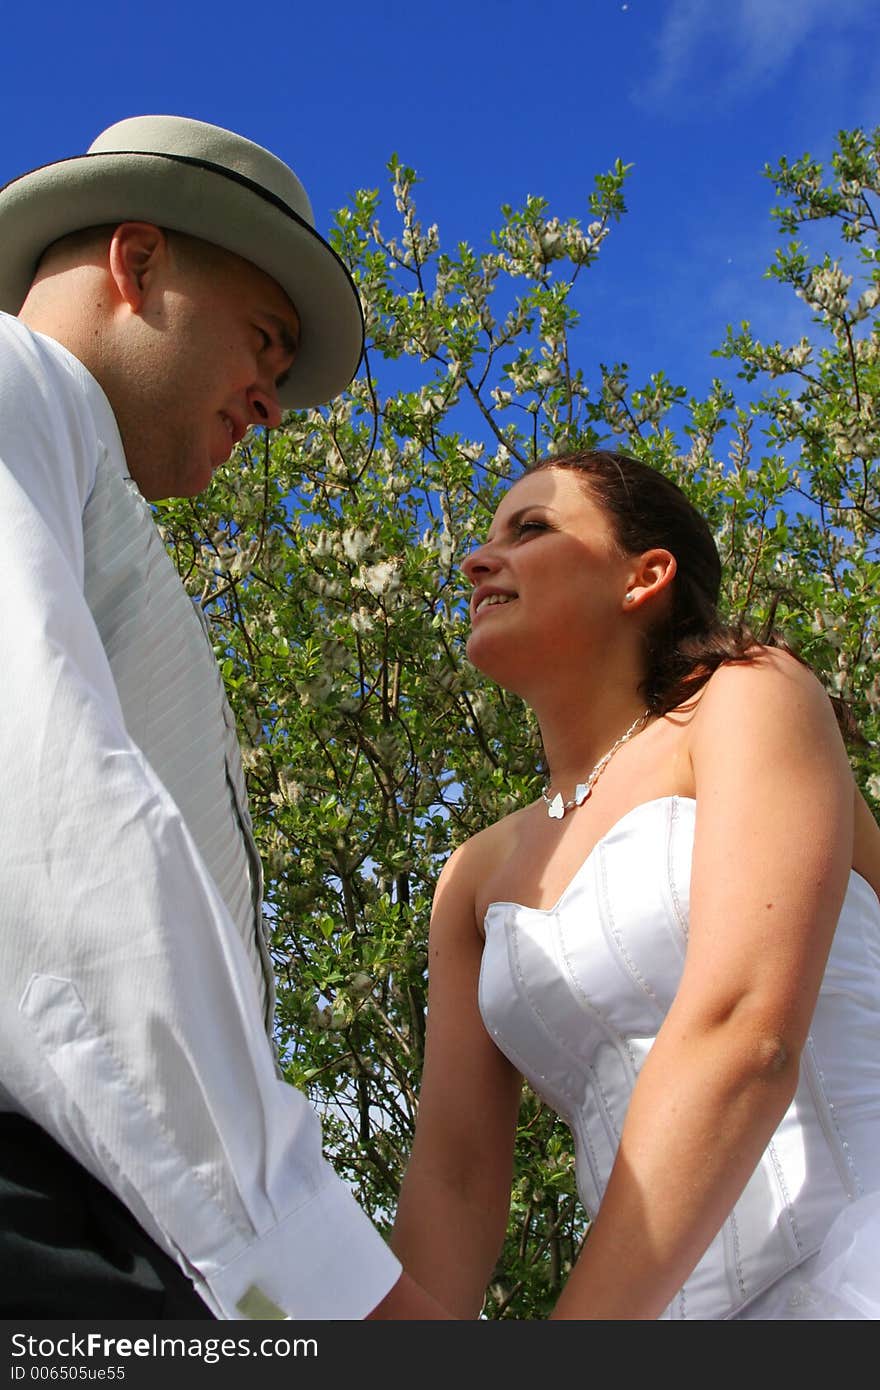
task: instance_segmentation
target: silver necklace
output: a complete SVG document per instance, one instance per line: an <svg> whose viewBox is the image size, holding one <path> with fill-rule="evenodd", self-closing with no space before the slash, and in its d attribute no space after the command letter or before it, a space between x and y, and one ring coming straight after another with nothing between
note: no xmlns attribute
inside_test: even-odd
<svg viewBox="0 0 880 1390"><path fill-rule="evenodd" d="M594 766L584 781L577 784L572 800L564 801L561 792L551 799L548 795L550 782L542 790L541 795L548 808L548 817L552 819L562 819L568 810L582 805L589 797L596 782L615 753L644 727L650 717L650 711L646 710L630 726Z"/></svg>

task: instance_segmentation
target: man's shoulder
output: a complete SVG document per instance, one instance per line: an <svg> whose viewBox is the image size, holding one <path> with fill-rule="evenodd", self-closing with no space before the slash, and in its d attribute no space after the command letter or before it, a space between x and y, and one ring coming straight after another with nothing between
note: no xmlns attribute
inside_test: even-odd
<svg viewBox="0 0 880 1390"><path fill-rule="evenodd" d="M70 353L54 340L33 330L15 316L0 312L0 377L7 379L14 376L18 389L26 389L29 384L39 389L48 379L69 387L73 392L76 388L75 376L69 368Z"/></svg>
<svg viewBox="0 0 880 1390"><path fill-rule="evenodd" d="M48 430L63 435L72 429L91 441L97 436L109 441L117 440L115 422L111 425L112 410L95 378L69 349L51 336L33 329L16 317L0 312L0 406L6 420L29 417L33 425L43 422Z"/></svg>
<svg viewBox="0 0 880 1390"><path fill-rule="evenodd" d="M16 316L0 311L0 341L11 350L26 350L27 346L35 343L39 336Z"/></svg>
<svg viewBox="0 0 880 1390"><path fill-rule="evenodd" d="M0 463L4 473L15 476L28 494L43 501L64 488L63 478L74 484L75 505L81 508L92 490L102 443L113 445L115 424L97 383L60 343L34 330L15 317L0 313Z"/></svg>
<svg viewBox="0 0 880 1390"><path fill-rule="evenodd" d="M27 353L34 336L31 331L16 317L0 311L0 351L3 355L4 361L8 358L14 359Z"/></svg>

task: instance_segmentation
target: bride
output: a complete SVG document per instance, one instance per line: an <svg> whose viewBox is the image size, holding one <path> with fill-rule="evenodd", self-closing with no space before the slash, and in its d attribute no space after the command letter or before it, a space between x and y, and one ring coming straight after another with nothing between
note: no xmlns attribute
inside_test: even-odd
<svg viewBox="0 0 880 1390"><path fill-rule="evenodd" d="M708 527L679 490L658 472L622 455L594 451L547 460L522 477L501 501L486 541L464 563L472 593L468 657L489 678L523 697L538 715L548 771L543 796L466 841L449 858L438 882L431 924L427 1042L417 1128L391 1243L409 1272L458 1317L476 1317L501 1247L509 1209L514 1136L523 1076L569 1126L574 1136L579 1194L592 1225L552 1316L561 1319L873 1318L880 1315L880 1275L875 1274L880 1210L880 832L854 783L830 701L811 672L780 644L759 645L717 617L720 561Z"/></svg>

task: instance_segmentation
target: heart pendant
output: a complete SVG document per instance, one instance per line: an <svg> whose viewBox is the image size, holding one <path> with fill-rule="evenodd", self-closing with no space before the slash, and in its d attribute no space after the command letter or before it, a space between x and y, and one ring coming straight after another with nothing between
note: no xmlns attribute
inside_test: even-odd
<svg viewBox="0 0 880 1390"><path fill-rule="evenodd" d="M564 818L565 809L561 793L557 794L549 806L548 811L549 818L560 819Z"/></svg>

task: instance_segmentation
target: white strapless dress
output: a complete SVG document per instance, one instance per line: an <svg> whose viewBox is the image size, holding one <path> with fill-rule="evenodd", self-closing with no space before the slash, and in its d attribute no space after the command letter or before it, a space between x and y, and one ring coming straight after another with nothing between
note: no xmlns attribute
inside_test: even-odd
<svg viewBox="0 0 880 1390"><path fill-rule="evenodd" d="M478 995L483 1020L498 1046L573 1132L579 1197L588 1215L597 1211L613 1162L633 1085L678 987L687 943L690 876L696 803L688 798L664 797L635 807L601 839L552 909L540 910L505 902L490 904ZM880 1317L880 903L867 881L852 872L801 1065L799 1090L738 1202L692 1275L663 1314L664 1319L852 1319Z"/></svg>

